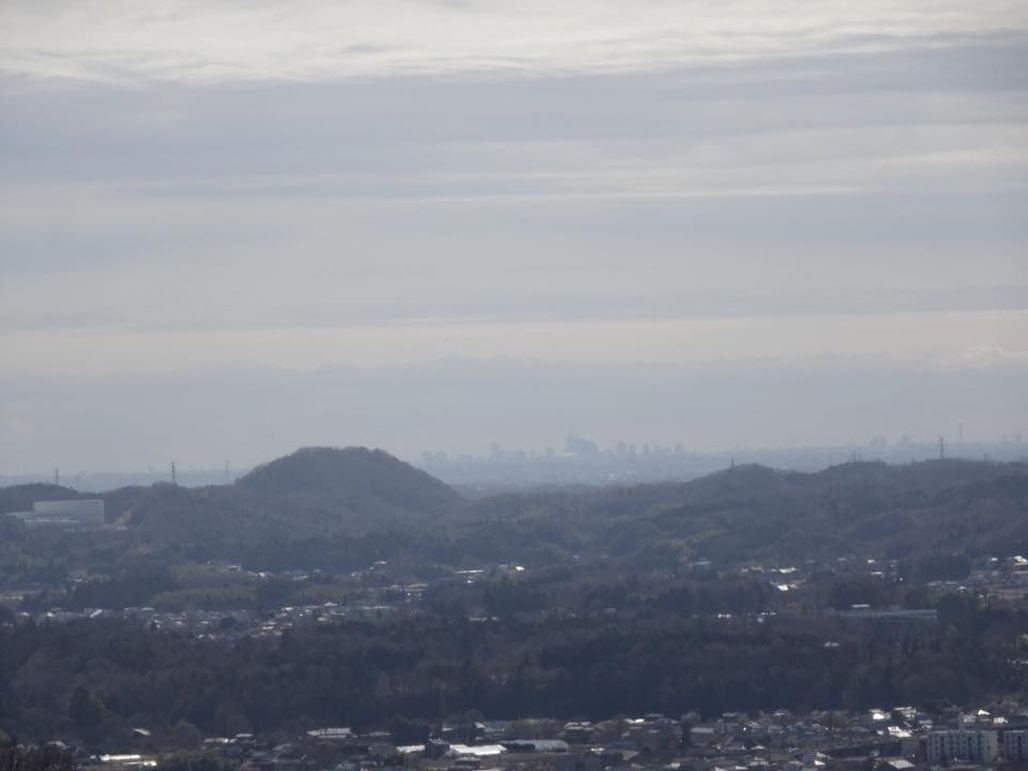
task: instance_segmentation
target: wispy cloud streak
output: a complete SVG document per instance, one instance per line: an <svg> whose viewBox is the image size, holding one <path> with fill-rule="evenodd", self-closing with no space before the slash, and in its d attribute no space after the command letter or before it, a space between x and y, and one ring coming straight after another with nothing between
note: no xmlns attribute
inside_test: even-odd
<svg viewBox="0 0 1028 771"><path fill-rule="evenodd" d="M771 3L754 0L657 0L565 1L556 3L533 0L441 2L437 0L284 0L277 2L182 0L143 2L130 0L8 0L0 11L0 72L39 77L126 82L323 81L344 78L419 73L618 73L835 52L877 51L946 45L945 36L1004 33L1028 30L1028 7L1008 0L932 0L867 0L857 3L834 0L781 0Z"/></svg>

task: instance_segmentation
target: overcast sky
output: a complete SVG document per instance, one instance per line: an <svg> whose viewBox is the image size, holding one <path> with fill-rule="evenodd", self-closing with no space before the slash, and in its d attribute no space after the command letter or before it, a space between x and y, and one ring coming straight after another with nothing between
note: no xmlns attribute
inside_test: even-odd
<svg viewBox="0 0 1028 771"><path fill-rule="evenodd" d="M678 441L701 450L952 434L960 421L970 439L1028 431L1028 6L1022 0L735 0L538 0L336 0L233 2L4 0L0 16L0 473L141 468L174 458L197 465L251 464L308 444L374 444L412 458L422 449L483 450L490 441L541 449L573 429L607 441Z"/></svg>

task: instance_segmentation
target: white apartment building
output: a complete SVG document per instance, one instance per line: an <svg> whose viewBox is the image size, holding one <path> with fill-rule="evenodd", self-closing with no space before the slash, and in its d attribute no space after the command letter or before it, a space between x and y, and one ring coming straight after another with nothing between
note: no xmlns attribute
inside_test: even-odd
<svg viewBox="0 0 1028 771"><path fill-rule="evenodd" d="M999 754L999 742L997 732L985 730L953 730L932 732L927 737L927 760L930 765L946 764L957 761L979 763L987 763L993 761Z"/></svg>
<svg viewBox="0 0 1028 771"><path fill-rule="evenodd" d="M1008 760L1017 761L1021 761L1028 760L1028 730L1010 730L1003 733L1003 754Z"/></svg>

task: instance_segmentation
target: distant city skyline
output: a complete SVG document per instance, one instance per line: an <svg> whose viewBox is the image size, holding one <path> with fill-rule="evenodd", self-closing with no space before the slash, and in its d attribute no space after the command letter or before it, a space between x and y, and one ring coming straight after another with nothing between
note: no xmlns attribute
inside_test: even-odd
<svg viewBox="0 0 1028 771"><path fill-rule="evenodd" d="M897 464L939 459L939 437L919 439L903 436L893 443L885 437L873 437L867 442L817 446L728 447L718 450L698 451L678 442L671 444L621 441L604 447L583 436L571 433L564 443L532 448L506 447L497 442L477 451L452 452L429 449L403 459L456 485L489 482L498 486L526 486L556 483L580 484L623 483L688 479L738 464L757 463L787 470L815 471L839 463L880 460ZM186 461L170 461L163 467L109 469L54 469L24 474L0 473L0 485L37 482L57 483L87 492L97 492L125 485L176 481L184 487L231 483L252 469L250 465L235 467L228 458L221 467L206 467ZM945 438L945 458L1002 462L1028 460L1028 443L1021 434L964 442L953 438ZM562 477L538 473L543 463L571 472ZM515 474L488 475L489 469L510 469L522 466ZM566 444L573 437L582 442L576 451ZM582 451L590 443L594 449Z"/></svg>

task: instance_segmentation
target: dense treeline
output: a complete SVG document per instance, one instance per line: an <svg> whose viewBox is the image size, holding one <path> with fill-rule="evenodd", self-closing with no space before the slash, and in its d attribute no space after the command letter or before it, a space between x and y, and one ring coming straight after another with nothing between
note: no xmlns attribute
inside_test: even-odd
<svg viewBox="0 0 1028 771"><path fill-rule="evenodd" d="M492 717L538 716L601 718L620 713L656 711L675 716L693 708L704 713L767 708L858 708L891 704L974 703L1025 688L1024 676L1010 662L1028 625L1026 614L976 607L973 600L953 596L942 604L940 626L873 627L816 615L721 619L691 618L650 607L627 614L473 621L435 616L293 629L280 638L245 638L236 642L200 640L119 622L0 628L0 729L28 738L79 737L94 743L115 742L136 725L190 737L252 730L287 733L326 724L385 725L397 719L437 720L475 708Z"/></svg>
<svg viewBox="0 0 1028 771"><path fill-rule="evenodd" d="M5 739L9 738L0 733L0 771L72 771L75 767L72 755L67 751L51 746L29 747L17 745Z"/></svg>

